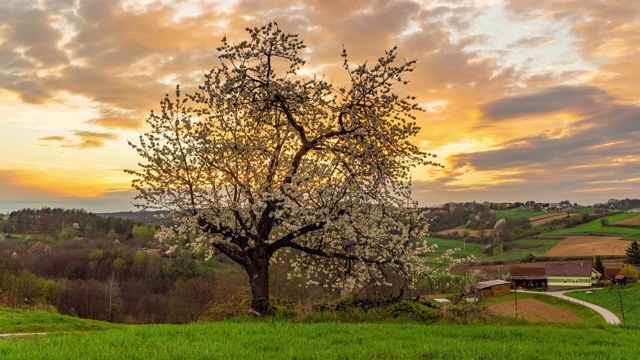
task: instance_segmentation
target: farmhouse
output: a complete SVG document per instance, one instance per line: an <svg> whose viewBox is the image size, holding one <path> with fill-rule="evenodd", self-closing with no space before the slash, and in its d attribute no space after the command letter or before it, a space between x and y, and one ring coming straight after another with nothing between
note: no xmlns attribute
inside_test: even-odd
<svg viewBox="0 0 640 360"><path fill-rule="evenodd" d="M567 263L561 262L547 264L543 267L521 267L515 266L510 269L511 275L511 286L514 288L547 288L550 290L554 290L566 288L576 288L589 287L596 284L598 279L599 273L593 269L590 262L571 262Z"/></svg>
<svg viewBox="0 0 640 360"><path fill-rule="evenodd" d="M547 279L548 290L552 290L575 287L590 287L597 283L597 272L592 268L591 263L579 262L581 263L565 263L561 262L556 264L546 264L545 268Z"/></svg>
<svg viewBox="0 0 640 360"><path fill-rule="evenodd" d="M492 280L490 281L480 282L471 286L476 296L484 297L488 297L501 295L509 293L511 289L509 282L501 280Z"/></svg>
<svg viewBox="0 0 640 360"><path fill-rule="evenodd" d="M547 279L545 269L544 267L519 267L515 266L510 268L511 278L511 286L514 288L542 288L546 287Z"/></svg>

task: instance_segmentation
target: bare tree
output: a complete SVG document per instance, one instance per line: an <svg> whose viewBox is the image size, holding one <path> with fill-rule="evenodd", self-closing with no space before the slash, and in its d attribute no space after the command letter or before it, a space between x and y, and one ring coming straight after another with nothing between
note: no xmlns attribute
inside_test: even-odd
<svg viewBox="0 0 640 360"><path fill-rule="evenodd" d="M306 47L297 35L285 33L274 22L260 28L248 29L249 40L234 44L223 38L219 56L220 64L208 73L196 93L183 95L177 87L174 100L168 94L161 102L161 112L151 112L147 119L149 130L140 136L140 145L130 144L144 160L140 170L126 170L137 177L132 184L139 192L140 208L172 209L180 225L172 230L195 238L194 246L215 248L242 266L249 276L253 309L262 314L269 312L269 264L276 252L286 250L293 251L293 270L306 276L310 284L321 283L350 291L371 283L385 284L385 271L400 272L410 287L416 275L426 271L422 257L430 248L417 240L426 230L423 214L410 202L409 170L416 165L440 165L432 161L433 155L422 151L408 140L419 132L413 113L420 110L412 96L402 98L394 92L394 86L407 84L405 77L414 69L414 61L403 61L397 66L396 48L388 51L373 64L350 65L343 49L343 66L349 80L345 87L335 86L320 77L303 78L297 74L306 62L298 54Z"/></svg>
<svg viewBox="0 0 640 360"><path fill-rule="evenodd" d="M117 278L117 274L113 273L106 281L104 284L104 289L108 299L108 317L109 321L114 321L114 314L117 307L120 303L121 299L122 288Z"/></svg>

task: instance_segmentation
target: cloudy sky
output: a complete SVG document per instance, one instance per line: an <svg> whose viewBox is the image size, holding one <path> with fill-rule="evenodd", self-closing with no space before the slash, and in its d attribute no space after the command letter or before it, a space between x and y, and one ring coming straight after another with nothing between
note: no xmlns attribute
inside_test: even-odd
<svg viewBox="0 0 640 360"><path fill-rule="evenodd" d="M401 57L418 60L406 91L417 97L427 111L418 118L423 130L415 141L423 150L437 153L445 169L416 169L413 176L416 198L423 206L455 201L570 201L588 205L614 198L640 198L640 0L475 0L370 1L362 0L183 1L103 0L0 0L0 213L21 208L49 206L86 209L95 212L132 210L131 177L122 170L136 168L138 155L126 144L144 130L144 118L177 83L187 90L201 82L203 73L215 66L216 47L224 35L236 43L246 38L244 29L275 21L287 32L298 33L308 46L308 72L324 75L340 83L339 69L343 45L356 63L377 58L396 44Z"/></svg>

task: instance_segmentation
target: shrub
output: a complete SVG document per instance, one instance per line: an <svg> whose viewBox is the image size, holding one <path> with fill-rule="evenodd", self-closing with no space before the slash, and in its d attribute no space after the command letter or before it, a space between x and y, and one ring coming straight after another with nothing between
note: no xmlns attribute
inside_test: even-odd
<svg viewBox="0 0 640 360"><path fill-rule="evenodd" d="M410 300L403 300L390 305L387 309L390 316L394 318L400 318L398 317L406 318L423 322L433 322L439 317L439 311L428 307L418 302Z"/></svg>
<svg viewBox="0 0 640 360"><path fill-rule="evenodd" d="M471 303L462 302L452 306L446 307L444 313L444 319L450 322L455 323L467 324L474 323L489 323L495 320L489 313L484 305L480 305Z"/></svg>
<svg viewBox="0 0 640 360"><path fill-rule="evenodd" d="M296 313L293 309L294 304L290 301L285 299L274 298L270 298L269 304L272 316L276 318L286 319L290 319L295 317Z"/></svg>
<svg viewBox="0 0 640 360"><path fill-rule="evenodd" d="M233 318L247 315L250 308L250 296L246 296L238 301L233 297L227 301L221 300L211 302L206 310L200 318L206 321L221 321Z"/></svg>

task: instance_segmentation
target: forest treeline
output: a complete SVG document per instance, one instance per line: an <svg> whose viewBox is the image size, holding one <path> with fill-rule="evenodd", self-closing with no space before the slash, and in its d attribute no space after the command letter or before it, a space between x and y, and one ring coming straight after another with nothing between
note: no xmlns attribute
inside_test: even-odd
<svg viewBox="0 0 640 360"><path fill-rule="evenodd" d="M199 319L211 301L229 301L238 291L237 287L244 279L238 280L234 268L228 267L225 276L217 276L215 269L225 268L214 259L199 259L188 252L169 254L167 246L155 246L151 248L139 248L116 240L79 238L52 242L45 247L29 244L33 241L28 237L16 237L5 234L0 242L0 306L11 307L37 307L84 318L129 323L185 323Z"/></svg>
<svg viewBox="0 0 640 360"><path fill-rule="evenodd" d="M188 322L196 320L205 309L204 305L215 299L227 300L226 291L233 291L234 286L223 286L226 280L234 280L233 269L229 270L225 279L214 280L215 259L205 260L203 255L177 249L172 252L171 244L160 243L154 237L157 228L134 220L111 216L101 216L78 209L43 208L14 211L0 218L0 306L16 307L35 306L54 309L60 313L100 320L136 323Z"/></svg>
<svg viewBox="0 0 640 360"><path fill-rule="evenodd" d="M130 238L135 226L143 225L143 222L112 216L100 216L96 214L88 212L82 209L66 209L45 207L40 209L33 209L29 208L11 212L0 218L0 231L7 233L50 234L57 234L66 229L72 229L74 235L92 238L104 237L123 238Z"/></svg>

